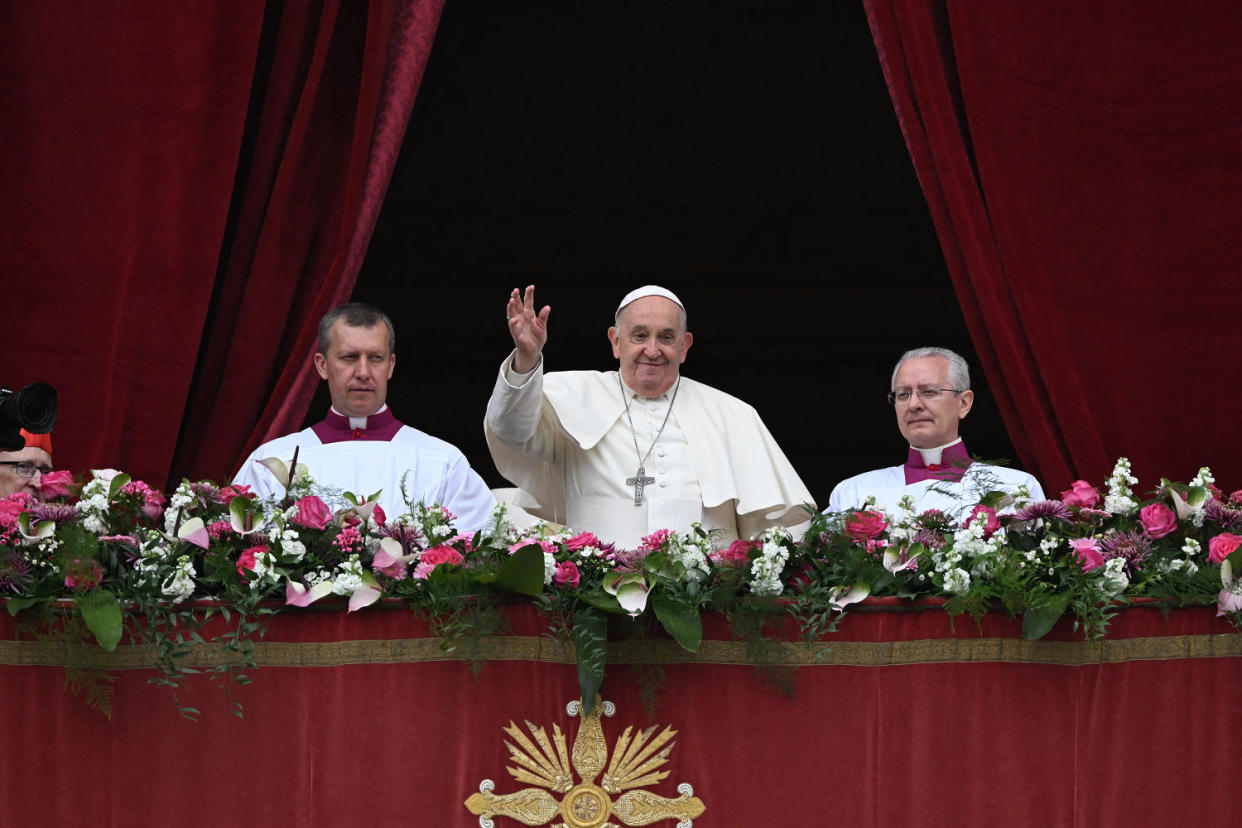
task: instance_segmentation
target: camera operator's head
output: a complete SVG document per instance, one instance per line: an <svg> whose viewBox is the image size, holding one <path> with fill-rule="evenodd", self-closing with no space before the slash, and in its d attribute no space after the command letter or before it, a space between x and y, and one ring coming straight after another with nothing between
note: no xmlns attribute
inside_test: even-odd
<svg viewBox="0 0 1242 828"><path fill-rule="evenodd" d="M37 497L40 492L42 475L52 470L51 446L51 434L31 434L23 429L21 433L26 442L25 448L14 451L0 451L0 497L7 497L18 492L26 492Z"/></svg>

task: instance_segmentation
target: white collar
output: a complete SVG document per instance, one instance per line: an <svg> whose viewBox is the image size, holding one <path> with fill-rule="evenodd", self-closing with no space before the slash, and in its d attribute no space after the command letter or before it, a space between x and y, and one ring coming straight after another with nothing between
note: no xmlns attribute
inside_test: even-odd
<svg viewBox="0 0 1242 828"><path fill-rule="evenodd" d="M927 449L922 449L911 446L911 448L918 452L921 456L925 465L929 466L941 464L943 451L948 448L961 442L961 437L941 446Z"/></svg>
<svg viewBox="0 0 1242 828"><path fill-rule="evenodd" d="M348 417L349 423L351 429L365 429L368 425L368 417ZM331 411L343 417L346 416L341 412L337 411L334 406L330 406ZM381 413L387 409L386 402L375 414Z"/></svg>

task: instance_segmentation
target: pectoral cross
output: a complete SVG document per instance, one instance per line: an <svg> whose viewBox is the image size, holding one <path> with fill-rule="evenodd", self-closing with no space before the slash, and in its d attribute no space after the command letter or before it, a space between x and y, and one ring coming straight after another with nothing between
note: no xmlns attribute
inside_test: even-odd
<svg viewBox="0 0 1242 828"><path fill-rule="evenodd" d="M645 468L641 465L637 471L636 476L629 478L625 481L627 485L634 487L634 505L641 505L645 486L655 482L654 477L645 476Z"/></svg>

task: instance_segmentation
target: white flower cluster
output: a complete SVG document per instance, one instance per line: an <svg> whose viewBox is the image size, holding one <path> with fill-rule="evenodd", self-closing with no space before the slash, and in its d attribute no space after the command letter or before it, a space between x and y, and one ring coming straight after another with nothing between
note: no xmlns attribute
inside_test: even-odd
<svg viewBox="0 0 1242 828"><path fill-rule="evenodd" d="M683 567L686 581L700 581L710 572L710 565L704 548L699 544L681 535L670 538L669 550L671 559Z"/></svg>
<svg viewBox="0 0 1242 828"><path fill-rule="evenodd" d="M195 587L194 578L196 572L191 559L188 555L182 555L177 558L174 572L166 578L161 586L161 590L164 596L171 599L174 604L182 602L192 595Z"/></svg>
<svg viewBox="0 0 1242 828"><path fill-rule="evenodd" d="M1187 538L1181 548L1183 558L1166 561L1160 561L1160 571L1166 573L1180 572L1184 569L1187 576L1192 576L1198 572L1199 568L1196 558L1201 555L1201 544L1193 538Z"/></svg>
<svg viewBox="0 0 1242 828"><path fill-rule="evenodd" d="M788 552L782 543L788 536L781 528L773 527L764 531L758 539L762 541L761 554L751 562L751 576L750 589L755 596L779 596L783 590L783 586L780 575L788 559Z"/></svg>
<svg viewBox="0 0 1242 828"><path fill-rule="evenodd" d="M109 512L109 497L111 476L103 476L99 471L92 471L92 478L81 490L79 503L77 505L79 513L83 516L83 527L88 531L94 534L104 534L108 531L107 520Z"/></svg>
<svg viewBox="0 0 1242 828"><path fill-rule="evenodd" d="M982 511L955 532L953 542L942 549L933 551L931 558L935 573L940 577L946 591L956 594L963 594L969 590L972 577L986 577L992 573L997 553L1004 541L1003 530L998 530L988 539L983 539L989 515Z"/></svg>
<svg viewBox="0 0 1242 828"><path fill-rule="evenodd" d="M354 591L361 587L363 583L362 579L363 571L359 555L353 554L339 564L332 580L333 584L333 593L339 595L352 595Z"/></svg>
<svg viewBox="0 0 1242 828"><path fill-rule="evenodd" d="M251 575L249 586L252 591L256 590L260 585L274 586L279 580L275 571L276 561L275 556L269 552L256 553L254 560L254 565Z"/></svg>
<svg viewBox="0 0 1242 828"><path fill-rule="evenodd" d="M1122 456L1117 461L1113 471L1107 481L1108 491L1104 504L1104 509L1109 512L1120 515L1128 515L1135 511L1139 505L1132 495L1131 486L1138 483L1138 479L1132 476L1130 460Z"/></svg>
<svg viewBox="0 0 1242 828"><path fill-rule="evenodd" d="M171 534L176 526L178 517L184 508L193 503L194 497L188 480L184 479L170 498L164 513L164 528L166 532Z"/></svg>
<svg viewBox="0 0 1242 828"><path fill-rule="evenodd" d="M1108 560L1100 571L1106 589L1109 595L1114 596L1120 595L1129 585L1129 578L1124 570L1126 560L1120 556Z"/></svg>
<svg viewBox="0 0 1242 828"><path fill-rule="evenodd" d="M876 510L883 512L888 525L887 534L891 545L902 545L911 542L918 531L917 516L910 495L904 495L899 501L895 513L890 514L881 510Z"/></svg>
<svg viewBox="0 0 1242 828"><path fill-rule="evenodd" d="M555 557L552 553L545 550L543 553L544 575L544 586L551 586L556 570L556 561Z"/></svg>
<svg viewBox="0 0 1242 828"><path fill-rule="evenodd" d="M1205 466L1200 468L1196 476L1190 481L1189 485L1191 488L1200 487L1207 487L1215 483L1214 477L1212 475L1210 468Z"/></svg>
<svg viewBox="0 0 1242 828"><path fill-rule="evenodd" d="M294 562L301 561L306 552L306 548L299 538L297 531L290 527L286 526L280 533L280 548L282 556Z"/></svg>

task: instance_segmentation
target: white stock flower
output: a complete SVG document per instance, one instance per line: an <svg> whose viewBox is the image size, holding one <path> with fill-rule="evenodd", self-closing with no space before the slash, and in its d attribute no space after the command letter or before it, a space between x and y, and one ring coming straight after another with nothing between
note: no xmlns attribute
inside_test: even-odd
<svg viewBox="0 0 1242 828"><path fill-rule="evenodd" d="M556 571L556 561L554 556L551 552L543 551L544 575L544 585L547 586L551 585Z"/></svg>
<svg viewBox="0 0 1242 828"><path fill-rule="evenodd" d="M1101 570L1101 574L1108 594L1115 596L1120 595L1129 585L1129 578L1123 569L1127 561L1121 557L1108 559Z"/></svg>
<svg viewBox="0 0 1242 828"><path fill-rule="evenodd" d="M350 595L362 585L362 566L358 555L354 554L338 565L333 582L334 586L333 593L340 595Z"/></svg>
<svg viewBox="0 0 1242 828"><path fill-rule="evenodd" d="M306 547L300 540L297 531L291 528L285 528L280 536L280 542L281 554L296 561L301 561L306 552Z"/></svg>
<svg viewBox="0 0 1242 828"><path fill-rule="evenodd" d="M971 579L970 573L960 568L955 568L946 573L944 580L944 586L945 590L955 594L963 594L969 590Z"/></svg>
<svg viewBox="0 0 1242 828"><path fill-rule="evenodd" d="M1138 503L1132 496L1131 486L1139 482L1131 473L1131 464L1127 458L1121 457L1117 461L1113 471L1107 481L1108 491L1104 503L1104 509L1114 514L1125 515L1130 514L1137 509Z"/></svg>
<svg viewBox="0 0 1242 828"><path fill-rule="evenodd" d="M752 593L758 596L773 596L780 595L784 588L779 576L788 558L788 551L773 536L770 529L761 536L763 543L760 556L751 562L751 581L750 586Z"/></svg>
<svg viewBox="0 0 1242 828"><path fill-rule="evenodd" d="M167 578L161 586L161 590L164 596L171 599L173 603L180 603L191 596L195 586L193 578L196 572L190 557L186 555L182 555L177 559L175 571Z"/></svg>

